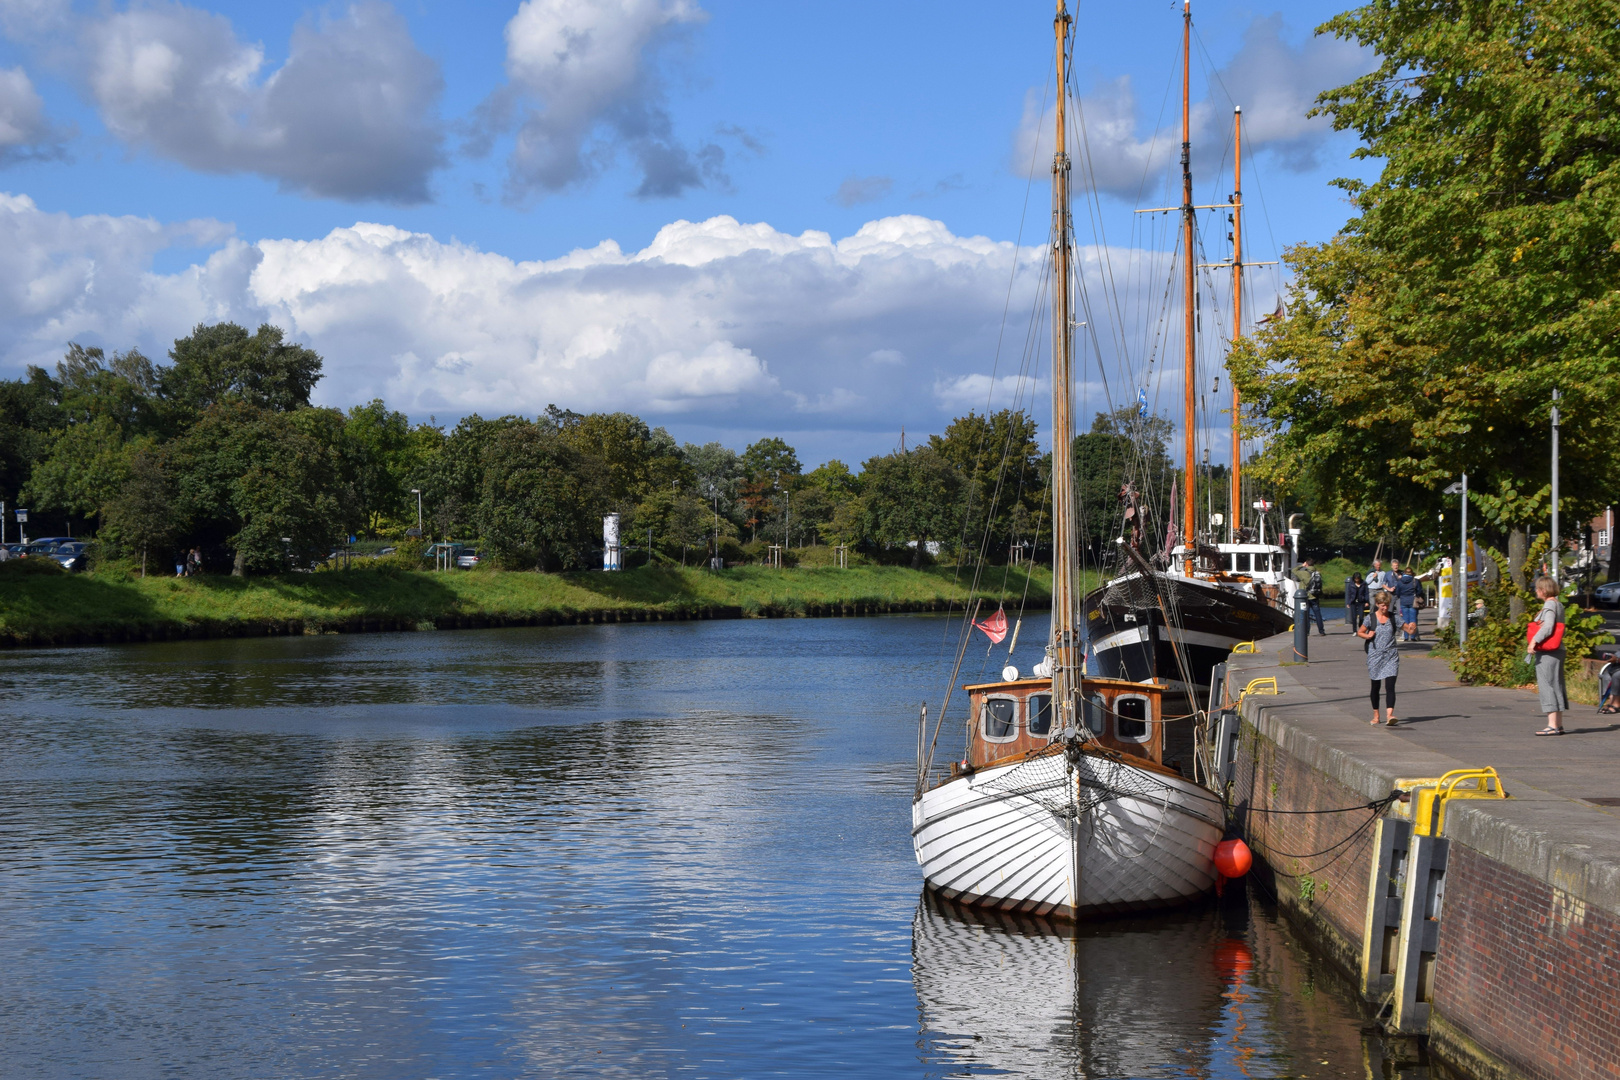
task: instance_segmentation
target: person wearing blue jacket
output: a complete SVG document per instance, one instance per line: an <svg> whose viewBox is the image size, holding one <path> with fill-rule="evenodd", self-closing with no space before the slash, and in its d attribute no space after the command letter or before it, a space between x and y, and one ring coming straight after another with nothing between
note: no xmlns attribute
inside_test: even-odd
<svg viewBox="0 0 1620 1080"><path fill-rule="evenodd" d="M1392 563L1395 568L1394 594L1400 610L1400 618L1405 641L1419 641L1416 625L1416 611L1417 599L1422 587L1413 573L1409 568L1399 568L1399 563ZM1410 632L1405 631L1407 626L1413 627Z"/></svg>

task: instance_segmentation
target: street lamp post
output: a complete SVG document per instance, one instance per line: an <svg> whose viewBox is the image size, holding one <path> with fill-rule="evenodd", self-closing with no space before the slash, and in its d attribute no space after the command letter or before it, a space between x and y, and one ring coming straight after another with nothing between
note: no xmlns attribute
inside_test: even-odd
<svg viewBox="0 0 1620 1080"><path fill-rule="evenodd" d="M418 515L417 536L420 538L423 534L423 522L422 493L421 489L410 489L410 493L417 495L418 507Z"/></svg>
<svg viewBox="0 0 1620 1080"><path fill-rule="evenodd" d="M1559 529L1559 412L1558 404L1560 395L1558 388L1552 390L1551 433L1551 575L1555 583L1561 586L1561 553Z"/></svg>
<svg viewBox="0 0 1620 1080"><path fill-rule="evenodd" d="M1468 501L1467 474L1463 473L1460 482L1445 489L1446 494L1461 494L1461 523L1460 554L1458 562L1458 574L1459 586L1457 628L1460 653L1466 645L1468 622L1468 580L1469 552L1467 523Z"/></svg>

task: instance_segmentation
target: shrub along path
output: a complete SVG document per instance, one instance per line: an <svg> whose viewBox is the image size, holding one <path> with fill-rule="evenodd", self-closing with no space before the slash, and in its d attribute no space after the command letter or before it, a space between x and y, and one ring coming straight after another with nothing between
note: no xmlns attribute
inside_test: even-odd
<svg viewBox="0 0 1620 1080"><path fill-rule="evenodd" d="M968 571L949 568L858 567L847 570L739 568L715 573L689 568L645 568L617 573L589 572L554 574L484 570L438 572L372 568L260 577L135 578L121 573L72 575L39 561L0 563L0 644L40 645L218 636L468 628L490 626L668 619L858 615L960 609L968 599ZM996 567L987 573L977 596L1016 608L1027 587L1028 607L1044 610L1050 603L1050 573Z"/></svg>

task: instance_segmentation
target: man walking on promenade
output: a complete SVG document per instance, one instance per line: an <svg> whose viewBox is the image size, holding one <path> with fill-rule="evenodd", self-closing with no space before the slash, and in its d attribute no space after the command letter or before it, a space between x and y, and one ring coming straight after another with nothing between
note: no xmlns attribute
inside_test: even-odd
<svg viewBox="0 0 1620 1080"><path fill-rule="evenodd" d="M1404 637L1407 642L1420 640L1416 631L1416 613L1417 597L1421 589L1419 582L1410 569L1400 569L1397 561L1392 560L1395 575L1394 594L1399 606ZM1407 625L1413 626L1411 632L1404 631Z"/></svg>
<svg viewBox="0 0 1620 1080"><path fill-rule="evenodd" d="M1307 604L1306 616L1307 630L1313 617L1320 636L1326 636L1321 610L1321 599L1323 588L1323 580L1319 571L1315 568L1312 560L1306 557L1295 571L1295 577L1304 593Z"/></svg>
<svg viewBox="0 0 1620 1080"><path fill-rule="evenodd" d="M1379 590L1392 591L1394 582L1393 575L1382 569L1382 560L1374 559L1372 565L1372 569L1366 580L1369 593L1375 595Z"/></svg>

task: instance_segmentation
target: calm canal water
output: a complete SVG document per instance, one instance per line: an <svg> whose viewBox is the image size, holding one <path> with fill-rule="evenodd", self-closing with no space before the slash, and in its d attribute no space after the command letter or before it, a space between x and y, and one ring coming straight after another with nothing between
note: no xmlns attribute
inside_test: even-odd
<svg viewBox="0 0 1620 1080"><path fill-rule="evenodd" d="M1092 925L1073 939L924 903L908 834L917 701L938 699L955 625L935 617L873 619L694 623L180 643L0 653L0 1075L25 1077L957 1077L1426 1077L1425 1069L1396 1071L1339 988L1255 899L1143 920Z"/></svg>

